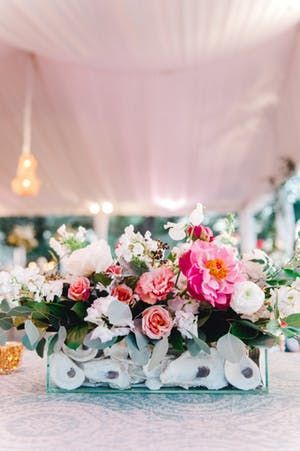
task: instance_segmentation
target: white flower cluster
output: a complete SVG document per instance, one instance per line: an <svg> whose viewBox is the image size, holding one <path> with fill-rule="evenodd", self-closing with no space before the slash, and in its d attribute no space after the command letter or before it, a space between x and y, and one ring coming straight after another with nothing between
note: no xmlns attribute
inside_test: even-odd
<svg viewBox="0 0 300 451"><path fill-rule="evenodd" d="M168 305L171 311L174 311L175 315L174 324L177 328L183 337L186 337L190 339L194 336L198 337L198 326L197 321L198 319L196 315L199 309L199 303L195 301L186 301L180 298L176 298L169 301Z"/></svg>
<svg viewBox="0 0 300 451"><path fill-rule="evenodd" d="M259 249L255 249L250 252L243 254L243 263L246 270L247 275L249 279L257 284L262 287L264 286L267 278L271 277L276 269L271 259L266 253Z"/></svg>
<svg viewBox="0 0 300 451"><path fill-rule="evenodd" d="M151 239L151 234L148 230L144 236L139 232L135 232L133 225L129 225L131 226L126 227L124 233L119 240L115 251L118 258L123 259L129 264L134 258L136 258L150 266L152 265L153 255L152 253L158 251L158 241Z"/></svg>
<svg viewBox="0 0 300 451"><path fill-rule="evenodd" d="M280 316L284 318L292 314L300 312L300 278L298 278L289 286L283 286L278 289L274 289L272 292L271 303L275 308L277 306Z"/></svg>
<svg viewBox="0 0 300 451"><path fill-rule="evenodd" d="M74 250L79 248L84 247L86 242L87 232L85 228L80 226L76 232L67 231L65 223L57 231L58 239L52 237L49 242L50 246L60 258L69 254Z"/></svg>
<svg viewBox="0 0 300 451"><path fill-rule="evenodd" d="M108 296L104 298L99 298L95 300L91 306L87 310L87 316L85 317L85 321L98 325L92 332L91 337L92 340L99 338L103 343L107 342L111 340L115 337L128 335L130 331L133 327L132 318L125 317L124 319L119 318L114 325L109 326L109 322L108 318L109 314L109 309L111 306L112 302L116 302L121 305L113 296ZM123 308L130 308L127 306L123 305Z"/></svg>
<svg viewBox="0 0 300 451"><path fill-rule="evenodd" d="M3 271L0 272L0 300L6 299L12 307L15 304L14 300L19 298L23 295L30 295L34 300L40 302L44 296L48 302L52 302L55 296L61 296L63 288L63 280L47 280L44 275L41 274L39 268L29 268L15 267L11 272Z"/></svg>

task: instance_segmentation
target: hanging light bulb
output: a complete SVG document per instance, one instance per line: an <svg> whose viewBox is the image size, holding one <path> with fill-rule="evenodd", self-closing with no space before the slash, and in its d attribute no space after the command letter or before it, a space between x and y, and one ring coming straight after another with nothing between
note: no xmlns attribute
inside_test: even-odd
<svg viewBox="0 0 300 451"><path fill-rule="evenodd" d="M28 68L24 114L23 121L23 139L22 152L19 158L16 176L11 183L12 190L18 195L23 196L34 196L38 194L41 183L36 174L37 166L37 161L31 150L31 127L32 105L32 55L30 58L30 63Z"/></svg>

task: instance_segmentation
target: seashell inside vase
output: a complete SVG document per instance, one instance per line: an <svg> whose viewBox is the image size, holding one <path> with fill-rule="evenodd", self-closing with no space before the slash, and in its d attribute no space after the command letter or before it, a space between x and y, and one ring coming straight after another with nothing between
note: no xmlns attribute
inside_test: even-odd
<svg viewBox="0 0 300 451"><path fill-rule="evenodd" d="M225 378L224 369L224 360L221 358L216 349L211 348L211 353L207 354L201 351L197 356L192 356L188 351L184 352L179 358L170 362L167 367L162 373L160 377L163 385L172 386L178 386L187 389L191 387L204 387L209 389L218 390L227 386L228 384Z"/></svg>
<svg viewBox="0 0 300 451"><path fill-rule="evenodd" d="M63 344L62 348L64 353L65 354L70 358L75 361L78 362L85 362L91 360L96 357L97 353L98 353L97 349L87 348L84 349L81 345L75 351L64 344Z"/></svg>
<svg viewBox="0 0 300 451"><path fill-rule="evenodd" d="M81 368L74 363L71 359L62 352L58 352L51 355L49 360L50 376L51 381L58 387L64 389L69 390L73 390L80 387L83 383L85 379L85 375Z"/></svg>
<svg viewBox="0 0 300 451"><path fill-rule="evenodd" d="M83 370L86 378L88 379L89 383L106 384L113 388L124 389L130 388L130 377L127 368L119 362L109 358L94 360L80 364Z"/></svg>
<svg viewBox="0 0 300 451"><path fill-rule="evenodd" d="M260 369L253 360L246 356L244 356L239 363L234 363L227 361L225 363L225 374L226 378L231 385L241 390L249 390L257 388L262 382L261 378Z"/></svg>

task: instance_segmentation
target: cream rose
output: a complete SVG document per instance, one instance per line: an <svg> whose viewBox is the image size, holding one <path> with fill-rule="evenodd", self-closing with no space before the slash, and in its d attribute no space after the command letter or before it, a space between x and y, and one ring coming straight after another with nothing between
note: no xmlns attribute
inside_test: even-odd
<svg viewBox="0 0 300 451"><path fill-rule="evenodd" d="M259 310L263 306L265 297L264 293L260 287L253 282L249 281L243 281L245 282L240 282L235 285L234 289L230 303L231 308L238 314L245 314L249 315L253 314Z"/></svg>
<svg viewBox="0 0 300 451"><path fill-rule="evenodd" d="M72 275L81 276L90 276L92 273L105 271L112 263L113 261L111 254L110 248L105 240L100 240L96 242L89 245L84 248L76 250L68 257L63 260L64 267L64 271Z"/></svg>

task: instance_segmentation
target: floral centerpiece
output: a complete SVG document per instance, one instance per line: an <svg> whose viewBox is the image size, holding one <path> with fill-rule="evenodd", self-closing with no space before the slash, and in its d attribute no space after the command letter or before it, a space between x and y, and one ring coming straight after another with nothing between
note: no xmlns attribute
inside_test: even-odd
<svg viewBox="0 0 300 451"><path fill-rule="evenodd" d="M23 345L42 356L47 348L49 366L48 389L72 390L87 387L91 389L126 389L138 387L156 391L176 387L200 390L206 389L220 391L235 388L243 390L255 389L263 386L264 378L259 365L257 348L273 345L281 336L290 337L300 335L300 279L298 250L286 268L276 268L265 253L257 249L241 258L234 241L230 219L226 231L215 237L210 228L203 226L203 206L199 203L190 216L178 223L169 223L165 226L176 245L170 249L163 243L152 238L150 231L143 235L128 226L116 245L114 259L106 241L100 240L88 245L83 227L75 233L68 232L63 225L49 242L57 257L57 268L44 275L36 268L16 268L10 272L0 272L0 325L4 339L4 331L14 326L24 330Z"/></svg>

